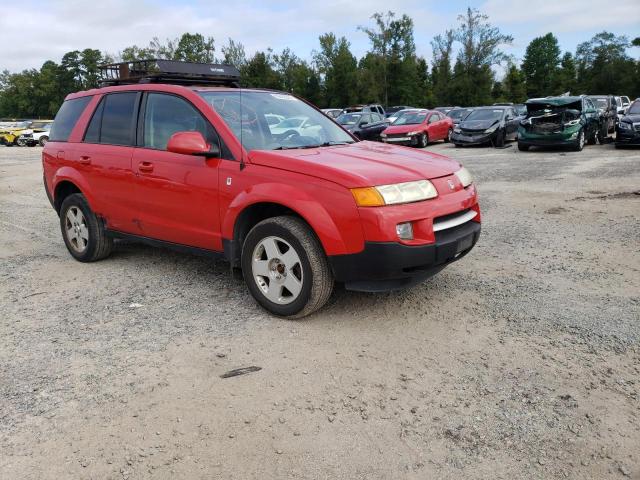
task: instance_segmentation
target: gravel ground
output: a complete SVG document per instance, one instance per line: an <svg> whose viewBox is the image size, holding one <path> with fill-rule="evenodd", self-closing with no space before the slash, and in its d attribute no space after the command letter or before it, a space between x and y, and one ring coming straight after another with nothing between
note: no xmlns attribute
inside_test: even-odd
<svg viewBox="0 0 640 480"><path fill-rule="evenodd" d="M578 152L477 148L459 149L442 143L427 148L459 159L476 175L483 211L483 236L473 252L425 284L404 292L376 295L336 291L326 309L300 322L273 319L255 305L240 279L224 263L123 242L109 259L93 264L79 264L65 251L56 218L42 187L40 148L0 148L0 479L91 478L101 479L188 478L426 479L640 478L640 299L640 150L615 150L612 145L589 146ZM224 379L219 376L232 368L260 366L256 373Z"/></svg>

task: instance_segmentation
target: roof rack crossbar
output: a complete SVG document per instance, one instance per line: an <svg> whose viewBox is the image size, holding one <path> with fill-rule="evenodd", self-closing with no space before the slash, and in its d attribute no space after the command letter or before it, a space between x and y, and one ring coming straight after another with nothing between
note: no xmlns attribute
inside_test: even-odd
<svg viewBox="0 0 640 480"><path fill-rule="evenodd" d="M148 59L100 65L100 86L124 85L148 83L165 83L185 85L209 85L235 87L239 87L240 73L234 66L221 64L210 64L158 59Z"/></svg>

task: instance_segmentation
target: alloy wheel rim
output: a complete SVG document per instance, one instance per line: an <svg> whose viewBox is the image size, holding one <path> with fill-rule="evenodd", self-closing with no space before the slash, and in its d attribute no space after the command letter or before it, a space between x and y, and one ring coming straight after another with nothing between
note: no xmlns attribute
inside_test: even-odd
<svg viewBox="0 0 640 480"><path fill-rule="evenodd" d="M78 253L83 253L87 248L89 240L89 234L88 229L84 215L78 207L72 206L67 211L65 218L65 229L67 238L72 248Z"/></svg>
<svg viewBox="0 0 640 480"><path fill-rule="evenodd" d="M263 239L257 244L253 251L251 264L252 276L261 293L271 302L281 305L286 305L295 301L301 293L304 279L301 261L297 252L286 240L276 236L271 236Z"/></svg>
<svg viewBox="0 0 640 480"><path fill-rule="evenodd" d="M579 141L579 142L581 149L584 145L585 141L584 132L580 132Z"/></svg>

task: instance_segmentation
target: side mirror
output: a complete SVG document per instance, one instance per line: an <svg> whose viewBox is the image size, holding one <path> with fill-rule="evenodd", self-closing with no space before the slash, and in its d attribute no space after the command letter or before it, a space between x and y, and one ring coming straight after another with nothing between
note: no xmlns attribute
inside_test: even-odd
<svg viewBox="0 0 640 480"><path fill-rule="evenodd" d="M208 145L200 132L188 131L176 132L170 138L167 145L167 149L169 152L186 155L202 156L209 158L216 158L220 156L220 151L217 145Z"/></svg>

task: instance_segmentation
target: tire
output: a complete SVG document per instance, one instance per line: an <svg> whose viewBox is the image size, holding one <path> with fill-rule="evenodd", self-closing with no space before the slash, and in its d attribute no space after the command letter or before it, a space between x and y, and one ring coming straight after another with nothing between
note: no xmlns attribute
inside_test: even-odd
<svg viewBox="0 0 640 480"><path fill-rule="evenodd" d="M80 262L93 262L108 257L113 248L113 239L107 236L102 219L97 217L91 209L84 195L77 193L68 196L63 202L60 209L60 226L64 242L71 255Z"/></svg>
<svg viewBox="0 0 640 480"><path fill-rule="evenodd" d="M251 294L260 305L274 315L291 319L302 318L321 308L328 301L333 289L333 276L327 258L319 241L307 224L299 218L291 216L280 216L264 220L253 227L244 241L241 261L244 279Z"/></svg>
<svg viewBox="0 0 640 480"><path fill-rule="evenodd" d="M429 140L428 135L427 133L423 133L418 136L417 147L420 148L425 148L428 144Z"/></svg>
<svg viewBox="0 0 640 480"><path fill-rule="evenodd" d="M451 137L453 132L454 131L450 128L448 131L447 135L444 140L445 143L449 143L451 141Z"/></svg>
<svg viewBox="0 0 640 480"><path fill-rule="evenodd" d="M587 144L590 145L595 145L597 142L597 132L594 130L592 134L587 140Z"/></svg>
<svg viewBox="0 0 640 480"><path fill-rule="evenodd" d="M581 129L578 134L578 139L577 137L576 143L573 147L574 152L575 151L582 151L585 143L585 136L584 129Z"/></svg>
<svg viewBox="0 0 640 480"><path fill-rule="evenodd" d="M528 151L530 147L529 145L523 144L519 142L518 143L518 150L521 151Z"/></svg>
<svg viewBox="0 0 640 480"><path fill-rule="evenodd" d="M16 139L15 144L20 147L26 147L27 145L27 141L25 140Z"/></svg>
<svg viewBox="0 0 640 480"><path fill-rule="evenodd" d="M41 136L38 142L40 146L44 147L45 145L48 141L48 136Z"/></svg>
<svg viewBox="0 0 640 480"><path fill-rule="evenodd" d="M497 134L494 146L498 148L504 147L505 141L505 133L503 130L499 130Z"/></svg>

